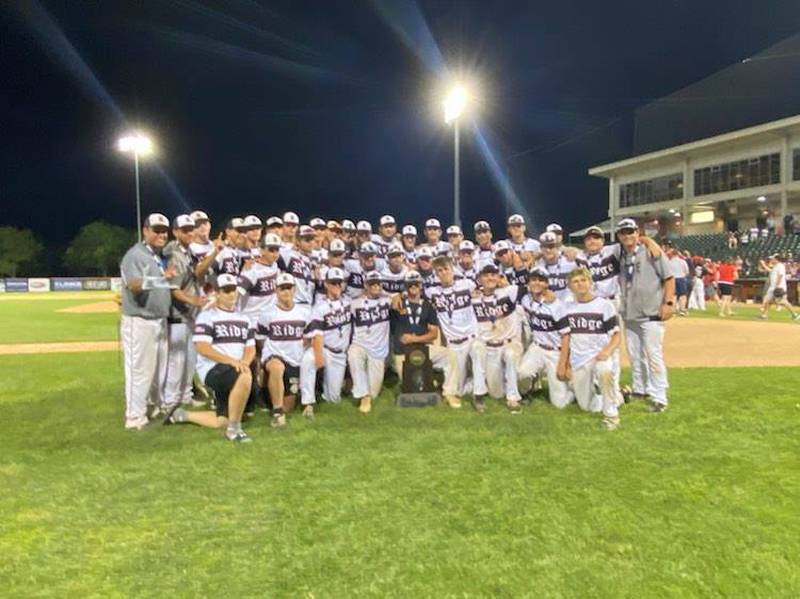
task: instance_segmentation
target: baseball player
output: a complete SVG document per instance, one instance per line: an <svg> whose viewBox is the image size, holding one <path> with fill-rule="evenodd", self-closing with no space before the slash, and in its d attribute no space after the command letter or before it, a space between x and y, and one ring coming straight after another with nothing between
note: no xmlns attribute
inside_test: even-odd
<svg viewBox="0 0 800 599"><path fill-rule="evenodd" d="M564 301L570 301L572 296L567 283L568 274L577 266L575 262L567 257L561 250L558 244L556 235L552 232L545 232L540 236L541 258L535 262L535 266L548 272L550 289L555 293L558 298Z"/></svg>
<svg viewBox="0 0 800 599"><path fill-rule="evenodd" d="M377 242L380 237L372 233L372 226L370 222L365 220L360 220L356 225L356 239L359 248L365 243L370 242L374 244L376 248L376 252L380 252Z"/></svg>
<svg viewBox="0 0 800 599"><path fill-rule="evenodd" d="M380 218L379 225L379 233L378 238L374 240L378 248L380 256L386 256L390 245L396 241L397 228L395 218L390 215L384 215Z"/></svg>
<svg viewBox="0 0 800 599"><path fill-rule="evenodd" d="M189 215L195 223L195 227L193 239L189 246L190 252L196 263L200 261L214 250L214 245L210 238L211 225L209 217L204 211L196 210Z"/></svg>
<svg viewBox="0 0 800 599"><path fill-rule="evenodd" d="M468 240L464 240L459 243L455 268L456 278L466 278L473 281L477 284L478 272L475 266L474 257L475 247L472 241Z"/></svg>
<svg viewBox="0 0 800 599"><path fill-rule="evenodd" d="M239 229L241 229L243 222L241 218L232 218L226 225L225 231L223 237L223 245L216 251L210 254L198 264L196 271L198 278L204 277L206 272L210 267L213 276L217 276L220 274L230 274L234 276L238 276L241 264L239 248L239 242L240 236Z"/></svg>
<svg viewBox="0 0 800 599"><path fill-rule="evenodd" d="M508 409L513 414L519 414L521 410L517 366L522 355L521 328L517 307L520 286L514 285L498 288L499 270L495 264L487 264L481 269L479 277L480 287L479 293L472 297L472 305L477 319L479 338L486 349L483 353L485 375L489 394L493 397L506 399ZM486 409L484 396L475 395L474 399L476 411L482 412Z"/></svg>
<svg viewBox="0 0 800 599"><path fill-rule="evenodd" d="M495 254L492 239L492 233L491 228L488 222L483 220L475 223L474 228L475 237L477 245L475 252L474 261L477 269L479 270L487 263L494 262Z"/></svg>
<svg viewBox="0 0 800 599"><path fill-rule="evenodd" d="M304 225L299 228L293 246L285 243L281 246L278 266L282 271L292 275L294 283L294 302L311 306L313 302L315 289L315 282L310 253L315 233L311 227Z"/></svg>
<svg viewBox="0 0 800 599"><path fill-rule="evenodd" d="M310 319L310 306L294 302L295 280L290 273L282 272L276 277L276 302L259 317L256 336L263 341L261 361L267 374L267 384L272 404L271 427L283 427L287 424L285 414L294 408L296 396L300 391L300 365L304 350L304 333Z"/></svg>
<svg viewBox="0 0 800 599"><path fill-rule="evenodd" d="M347 247L347 257L354 257L357 253L358 245L355 241L356 227L353 221L345 218L342 222L342 239L345 243Z"/></svg>
<svg viewBox="0 0 800 599"><path fill-rule="evenodd" d="M387 293L391 294L402 293L405 289L405 281L408 270L404 264L405 260L405 254L401 244L395 241L388 246L386 252L387 261L385 266L381 272L381 276L383 288Z"/></svg>
<svg viewBox="0 0 800 599"><path fill-rule="evenodd" d="M442 229L439 220L435 218L431 218L425 221L424 233L426 240L426 244L431 250L434 257L441 256L449 256L452 249L448 243L441 240Z"/></svg>
<svg viewBox="0 0 800 599"><path fill-rule="evenodd" d="M473 395L482 396L488 393L483 367L485 347L476 337L477 323L475 312L472 307L471 297L476 285L467 279L456 280L452 262L448 256L439 256L432 262L439 283L427 290L428 297L437 313L439 325L447 344L456 355L457 365L457 381L458 396L444 396L451 408L460 408L462 405L460 397L466 393L468 368L471 362L473 380Z"/></svg>
<svg viewBox="0 0 800 599"><path fill-rule="evenodd" d="M586 268L578 267L569 273L569 287L576 301L567 304L566 310L569 332L563 336L557 375L563 381L571 381L577 403L582 410L603 413L602 426L610 431L619 426L618 406L622 403L622 397L618 389L612 355L620 345L621 337L616 310L608 299L592 296L592 275Z"/></svg>
<svg viewBox="0 0 800 599"><path fill-rule="evenodd" d="M281 217L275 216L271 216L266 219L265 224L265 234L272 234L276 235L281 238L283 230L283 222Z"/></svg>
<svg viewBox="0 0 800 599"><path fill-rule="evenodd" d="M433 344L440 334L435 311L429 301L422 296L422 277L417 271L409 270L406 275L404 292L393 297L390 315L392 342L392 363L394 369L402 381L406 346L414 344L425 344L428 349L428 355L434 369L442 371L444 375L442 390L444 396L457 396L457 363L455 353L449 348Z"/></svg>
<svg viewBox="0 0 800 599"><path fill-rule="evenodd" d="M254 327L256 326L259 316L275 302L275 286L277 277L280 271L277 264L281 245L281 239L276 234L268 234L263 241L261 250L252 267L239 274L238 283L239 303L240 311L249 318Z"/></svg>
<svg viewBox="0 0 800 599"><path fill-rule="evenodd" d="M323 219L318 217L314 217L309 221L309 225L315 232L312 249L319 250L326 248L326 238L328 234L327 222Z"/></svg>
<svg viewBox="0 0 800 599"><path fill-rule="evenodd" d="M282 241L285 247L290 248L294 246L296 234L297 234L299 226L299 216L294 212L288 211L284 213L282 220L283 224L282 233Z"/></svg>
<svg viewBox="0 0 800 599"><path fill-rule="evenodd" d="M174 268L166 266L161 253L168 239L169 221L163 214L153 213L146 218L142 230L142 242L131 247L123 257L120 267L123 286L121 291L122 313L120 334L124 359L126 410L125 428L129 430L141 430L148 424L147 409L148 403L153 404L157 413L162 403L163 391L167 368L167 319L171 305L171 292L167 282L176 274Z"/></svg>
<svg viewBox="0 0 800 599"><path fill-rule="evenodd" d="M519 254L528 253L535 257L540 252L540 242L532 238L526 236L526 227L524 219L521 214L513 214L507 219L508 242L511 248Z"/></svg>
<svg viewBox="0 0 800 599"><path fill-rule="evenodd" d="M464 235L461 229L458 225L451 225L446 229L447 242L450 246L450 257L455 261L458 257L458 252L461 242L464 241Z"/></svg>
<svg viewBox="0 0 800 599"><path fill-rule="evenodd" d="M215 411L187 411L181 408L179 403L174 404L164 420L164 424L189 423L211 428L226 428L225 436L228 440L236 442L250 442L251 438L242 430L241 420L251 389L252 381L251 364L255 358L255 331L248 318L236 311L237 293L237 281L234 275L222 274L217 278L216 304L200 313L195 324L193 338L197 354L197 371L204 384L213 390L215 395Z"/></svg>
<svg viewBox="0 0 800 599"><path fill-rule="evenodd" d="M263 228L262 221L256 215L249 215L244 218L242 223L243 241L242 247L240 253L240 261L243 269L247 265L248 268L259 255Z"/></svg>
<svg viewBox="0 0 800 599"><path fill-rule="evenodd" d="M569 385L558 378L557 373L563 335L569 334L569 326L566 317L566 304L549 291L549 274L540 268L536 268L529 273L528 292L520 300L529 326L531 342L522 358L518 370L519 380L527 382L530 378L540 376L544 373L547 379L549 400L555 408L563 408L572 402L573 397Z"/></svg>
<svg viewBox="0 0 800 599"><path fill-rule="evenodd" d="M563 229L558 223L552 223L546 226L545 232L549 232L554 234L556 238L556 243L560 248L563 244Z"/></svg>
<svg viewBox="0 0 800 599"><path fill-rule="evenodd" d="M335 238L330 241L326 262L320 265L316 272L316 280L317 278L316 290L318 295L325 295L325 284L327 270L331 268L339 268L344 270L344 263L346 255L346 244L341 239Z"/></svg>
<svg viewBox="0 0 800 599"><path fill-rule="evenodd" d="M417 260L416 267L423 280L423 294L428 298L428 292L433 288L439 285L439 280L433 269L433 252L429 246L421 246L417 251Z"/></svg>
<svg viewBox="0 0 800 599"><path fill-rule="evenodd" d="M401 240L405 256L406 262L410 265L416 264L416 259L417 229L412 225L405 225L402 230Z"/></svg>
<svg viewBox="0 0 800 599"><path fill-rule="evenodd" d="M522 260L518 253L511 248L509 242L505 240L500 240L494 245L495 257L499 271L510 284L526 285L528 269L524 267Z"/></svg>
<svg viewBox="0 0 800 599"><path fill-rule="evenodd" d="M772 254L767 261L760 261L761 268L769 272L766 291L764 295L759 318L766 320L768 308L772 304L786 308L790 313L794 321L800 319L800 313L796 313L786 298L787 290L787 286L786 267L781 256L777 254Z"/></svg>
<svg viewBox="0 0 800 599"><path fill-rule="evenodd" d="M163 252L169 266L176 273L170 281L172 285L172 307L168 320L168 363L165 387L164 403L167 410L177 403L193 404L192 381L195 370L196 354L191 340L195 318L199 309L205 304L206 299L202 296L194 274L194 259L189 248L194 236L195 223L190 215L182 214L177 216L173 222L173 235L175 239L166 245Z"/></svg>
<svg viewBox="0 0 800 599"><path fill-rule="evenodd" d="M389 335L390 329L389 314L391 301L390 296L381 290L381 274L374 270L365 274L365 292L353 300L351 306L353 317L353 335L352 342L348 350L348 363L353 381L353 397L360 401L359 410L363 413L371 412L372 400L379 395L383 381L385 362L389 352Z"/></svg>
<svg viewBox="0 0 800 599"><path fill-rule="evenodd" d="M350 343L352 328L352 313L349 298L343 293L346 274L340 267L330 267L325 274L325 294L319 296L312 310L310 320L303 337L311 343L303 355L300 371L301 395L304 416L310 419L314 419L315 390L317 370L324 368L322 396L324 400L336 403L340 402L347 361L347 353Z"/></svg>
<svg viewBox="0 0 800 599"><path fill-rule="evenodd" d="M347 285L347 294L352 298L358 297L364 293L365 289L365 278L368 273L373 272L379 272L383 267L383 261L376 258L378 250L374 243L369 241L363 243L359 250L357 258L352 258L345 260L344 264L345 270L348 274Z"/></svg>

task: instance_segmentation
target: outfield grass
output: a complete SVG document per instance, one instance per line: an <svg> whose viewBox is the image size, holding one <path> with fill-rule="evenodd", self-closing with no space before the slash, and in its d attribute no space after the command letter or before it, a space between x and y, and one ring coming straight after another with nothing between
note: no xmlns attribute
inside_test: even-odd
<svg viewBox="0 0 800 599"><path fill-rule="evenodd" d="M34 343L80 341L112 341L118 338L119 315L115 313L60 313L60 309L102 301L98 299L30 299L30 295L26 294L17 300L17 296L4 298L0 305L0 343Z"/></svg>
<svg viewBox="0 0 800 599"><path fill-rule="evenodd" d="M756 321L760 313L760 304L743 304L737 303L732 306L733 315L724 317L724 320ZM706 311L693 310L689 310L688 318L710 318L723 320L719 315L719 305L715 303L707 302ZM776 322L792 322L791 314L785 309L778 311L774 306L769 309L768 315L769 321ZM800 308L793 306L793 308L796 312ZM683 318L676 314L674 318Z"/></svg>
<svg viewBox="0 0 800 599"><path fill-rule="evenodd" d="M3 453L0 459L0 576L5 596L456 597L797 597L800 590L796 558L800 553L798 502L800 495L797 371L785 368L671 370L673 404L665 414L649 415L640 403L624 408L622 428L609 434L598 429L598 418L571 409L560 412L539 401L517 418L496 405L483 417L468 409L397 409L382 395L373 414L362 416L351 403L322 407L314 424L293 416L287 431L270 430L263 415L247 426L255 440L250 446L234 446L213 432L189 426L152 426L138 434L123 431L119 354L0 357Z"/></svg>

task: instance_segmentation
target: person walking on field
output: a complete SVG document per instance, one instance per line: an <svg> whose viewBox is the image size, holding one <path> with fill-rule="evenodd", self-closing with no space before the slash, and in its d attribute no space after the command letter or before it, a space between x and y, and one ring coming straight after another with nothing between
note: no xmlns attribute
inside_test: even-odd
<svg viewBox="0 0 800 599"><path fill-rule="evenodd" d="M720 264L716 272L716 279L721 298L720 305L719 316L724 317L732 315L731 305L733 299L732 294L734 282L737 278L737 269L729 259Z"/></svg>
<svg viewBox="0 0 800 599"><path fill-rule="evenodd" d="M790 313L793 320L800 320L800 313L795 312L791 305L786 298L787 290L787 284L786 267L781 256L776 253L769 257L768 262L760 261L761 268L769 271L767 285L767 289L764 295L759 318L766 320L769 306L773 304L786 308Z"/></svg>

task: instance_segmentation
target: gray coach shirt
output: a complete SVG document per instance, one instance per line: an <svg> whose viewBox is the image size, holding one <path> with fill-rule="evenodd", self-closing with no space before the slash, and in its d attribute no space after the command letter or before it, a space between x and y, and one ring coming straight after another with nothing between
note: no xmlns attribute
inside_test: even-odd
<svg viewBox="0 0 800 599"><path fill-rule="evenodd" d="M137 243L127 251L122 260L120 268L123 285L121 294L122 300L122 311L124 315L140 317L148 319L158 319L168 317L171 304L171 290L167 288L145 290L135 294L128 288L126 282L132 279L147 276L163 276L163 270L159 256L143 243Z"/></svg>
<svg viewBox="0 0 800 599"><path fill-rule="evenodd" d="M168 266L175 267L176 275L170 281L189 295L199 295L199 290L194 273L195 262L188 248L181 245L176 239L166 245L163 251L164 256L167 260ZM184 323L193 323L198 311L196 307L188 305L173 298L172 303L171 317L180 319Z"/></svg>
<svg viewBox="0 0 800 599"><path fill-rule="evenodd" d="M633 253L629 254L622 248L620 259L620 285L621 293L620 314L624 320L658 320L660 307L663 302L663 282L672 277L666 257L663 253L656 259L651 256L646 246L639 244Z"/></svg>

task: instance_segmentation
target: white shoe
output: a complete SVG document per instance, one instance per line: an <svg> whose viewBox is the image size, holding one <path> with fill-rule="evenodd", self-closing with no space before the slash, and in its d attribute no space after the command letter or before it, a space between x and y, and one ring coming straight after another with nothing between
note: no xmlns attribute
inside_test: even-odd
<svg viewBox="0 0 800 599"><path fill-rule="evenodd" d="M141 417L132 419L127 419L125 425L125 430L136 430L138 431L144 429L148 425L149 421L145 415Z"/></svg>

